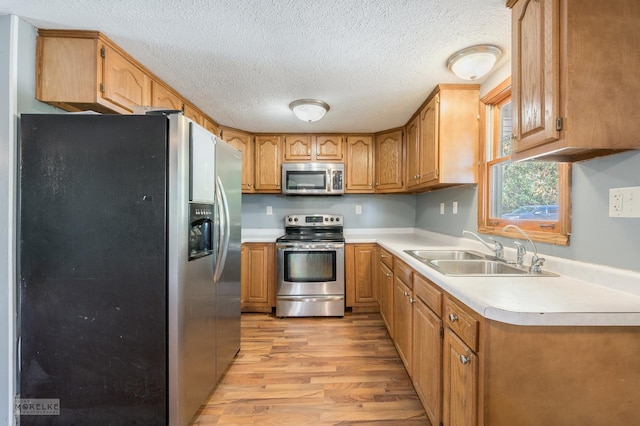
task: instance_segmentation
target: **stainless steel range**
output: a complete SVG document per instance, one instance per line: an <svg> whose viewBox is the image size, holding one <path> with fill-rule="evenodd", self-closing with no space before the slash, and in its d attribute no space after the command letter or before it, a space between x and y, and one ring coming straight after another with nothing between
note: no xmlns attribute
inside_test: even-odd
<svg viewBox="0 0 640 426"><path fill-rule="evenodd" d="M295 214L285 216L285 234L276 240L277 266L276 315L280 317L325 316L343 316L345 307L344 251L343 216L327 214Z"/></svg>

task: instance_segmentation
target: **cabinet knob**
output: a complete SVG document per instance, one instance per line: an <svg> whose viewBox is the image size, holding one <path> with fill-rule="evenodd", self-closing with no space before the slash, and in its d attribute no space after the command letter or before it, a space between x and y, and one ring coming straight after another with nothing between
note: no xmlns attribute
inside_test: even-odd
<svg viewBox="0 0 640 426"><path fill-rule="evenodd" d="M367 184L371 187L372 185L372 183Z"/></svg>
<svg viewBox="0 0 640 426"><path fill-rule="evenodd" d="M385 274L387 278L390 278L391 275L388 273Z"/></svg>
<svg viewBox="0 0 640 426"><path fill-rule="evenodd" d="M252 183L248 183L248 186L251 187L252 185Z"/></svg>
<svg viewBox="0 0 640 426"><path fill-rule="evenodd" d="M469 363L471 358L464 355L460 355L460 362L465 365Z"/></svg>
<svg viewBox="0 0 640 426"><path fill-rule="evenodd" d="M449 317L450 322L456 322L458 320L458 316L456 314L452 313L451 314L450 312Z"/></svg>
<svg viewBox="0 0 640 426"><path fill-rule="evenodd" d="M412 304L417 300L411 297L409 299L409 303Z"/></svg>
<svg viewBox="0 0 640 426"><path fill-rule="evenodd" d="M409 293L405 291L403 291L403 295L406 297L409 296Z"/></svg>
<svg viewBox="0 0 640 426"><path fill-rule="evenodd" d="M517 135L516 134L512 134L511 137L512 140L516 140L517 139Z"/></svg>

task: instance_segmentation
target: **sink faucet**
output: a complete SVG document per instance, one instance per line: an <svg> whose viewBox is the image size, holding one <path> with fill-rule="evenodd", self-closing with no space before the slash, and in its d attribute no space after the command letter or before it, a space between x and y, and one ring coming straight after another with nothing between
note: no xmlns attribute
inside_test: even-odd
<svg viewBox="0 0 640 426"><path fill-rule="evenodd" d="M536 247L534 243L528 235L519 227L513 224L509 224L502 228L503 232L510 228L514 229L521 233L529 242L532 246L534 251L531 261L531 265L529 268L529 273L540 273L545 260L544 258L538 256ZM517 248L517 262L518 266L522 266L523 262L523 257L526 252L524 247L521 243L517 242L513 244L515 244Z"/></svg>
<svg viewBox="0 0 640 426"><path fill-rule="evenodd" d="M487 238L493 242L493 246L492 246L481 238L480 236L475 233L463 229L462 234L469 234L473 236L485 246L490 249L494 251L495 255L495 258L502 260L504 253L503 245L501 243L490 237Z"/></svg>

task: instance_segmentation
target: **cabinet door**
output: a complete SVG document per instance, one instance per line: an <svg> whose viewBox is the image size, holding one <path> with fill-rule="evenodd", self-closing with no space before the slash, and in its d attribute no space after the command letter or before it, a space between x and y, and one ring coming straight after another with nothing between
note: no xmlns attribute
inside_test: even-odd
<svg viewBox="0 0 640 426"><path fill-rule="evenodd" d="M560 132L556 130L556 118L560 117L559 108L559 0L521 0L513 7L512 14L512 104L513 112L512 119L515 138L513 150L517 152L560 139Z"/></svg>
<svg viewBox="0 0 640 426"><path fill-rule="evenodd" d="M352 307L378 307L378 302L377 287L375 284L376 262L376 244L347 244L345 248L346 291L347 306Z"/></svg>
<svg viewBox="0 0 640 426"><path fill-rule="evenodd" d="M395 273L394 276L393 313L394 317L393 323L394 331L394 342L399 355L403 362L410 377L412 376L412 336L413 332L412 325L413 310L412 312L413 298L412 290L400 279L399 274Z"/></svg>
<svg viewBox="0 0 640 426"><path fill-rule="evenodd" d="M376 163L376 180L375 187L376 191L385 192L396 192L403 189L403 155L402 130L381 134L376 136L376 142L375 151L377 160Z"/></svg>
<svg viewBox="0 0 640 426"><path fill-rule="evenodd" d="M262 192L281 193L281 176L282 142L281 136L255 136L255 191Z"/></svg>
<svg viewBox="0 0 640 426"><path fill-rule="evenodd" d="M184 106L183 115L192 120L200 125L203 125L204 121L204 117L203 116L199 111L189 104L185 104Z"/></svg>
<svg viewBox="0 0 640 426"><path fill-rule="evenodd" d="M250 311L254 310L271 312L273 292L274 260L274 248L272 243L246 243L242 245L241 285L242 305L245 311Z"/></svg>
<svg viewBox="0 0 640 426"><path fill-rule="evenodd" d="M437 180L439 173L438 169L439 159L439 134L438 130L439 108L439 95L437 94L429 102L420 113L420 164L419 183L422 184L432 181Z"/></svg>
<svg viewBox="0 0 640 426"><path fill-rule="evenodd" d="M342 136L316 136L315 149L315 159L323 161L343 161L343 140Z"/></svg>
<svg viewBox="0 0 640 426"><path fill-rule="evenodd" d="M394 293L393 288L393 273L391 269L385 265L382 260L378 260L377 265L377 279L380 295L380 311L390 336L393 340L393 297Z"/></svg>
<svg viewBox="0 0 640 426"><path fill-rule="evenodd" d="M152 89L151 96L151 107L161 107L173 110L177 110L181 111L183 108L183 102L181 98L173 92L168 89L163 85L155 81L152 81L151 88Z"/></svg>
<svg viewBox="0 0 640 426"><path fill-rule="evenodd" d="M290 136L286 136L284 144L284 161L308 161L312 159L312 136L308 135L294 135Z"/></svg>
<svg viewBox="0 0 640 426"><path fill-rule="evenodd" d="M444 338L443 361L443 426L465 426L477 424L478 357L447 327Z"/></svg>
<svg viewBox="0 0 640 426"><path fill-rule="evenodd" d="M370 136L349 136L347 139L347 150L346 173L347 175L345 191L353 193L365 193L374 191L373 181L374 179L374 173L373 138Z"/></svg>
<svg viewBox="0 0 640 426"><path fill-rule="evenodd" d="M249 193L254 191L254 161L252 137L248 134L225 129L222 129L222 139L234 147L242 152L242 193Z"/></svg>
<svg viewBox="0 0 640 426"><path fill-rule="evenodd" d="M413 373L412 377L415 389L423 405L431 423L435 425L440 424L441 418L442 376L442 320L424 303L418 299L413 306L413 360L412 365Z"/></svg>
<svg viewBox="0 0 640 426"><path fill-rule="evenodd" d="M147 74L114 49L107 45L104 45L103 80L102 95L104 99L117 105L133 113L134 107L147 106L151 105L151 79Z"/></svg>
<svg viewBox="0 0 640 426"><path fill-rule="evenodd" d="M406 158L407 170L407 187L411 188L419 184L420 170L419 166L420 164L420 138L419 131L420 117L418 114L412 121L407 124L406 132L407 136L407 154Z"/></svg>

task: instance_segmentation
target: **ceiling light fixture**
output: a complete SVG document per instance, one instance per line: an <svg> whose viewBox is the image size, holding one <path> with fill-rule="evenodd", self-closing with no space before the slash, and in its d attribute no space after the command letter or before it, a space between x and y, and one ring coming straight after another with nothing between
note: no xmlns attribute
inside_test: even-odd
<svg viewBox="0 0 640 426"><path fill-rule="evenodd" d="M320 120L330 108L328 104L320 100L308 99L300 99L290 103L289 107L300 121L312 122Z"/></svg>
<svg viewBox="0 0 640 426"><path fill-rule="evenodd" d="M491 70L502 53L499 47L492 45L476 45L461 50L452 55L447 62L447 67L460 78L467 80L475 80L484 76Z"/></svg>

